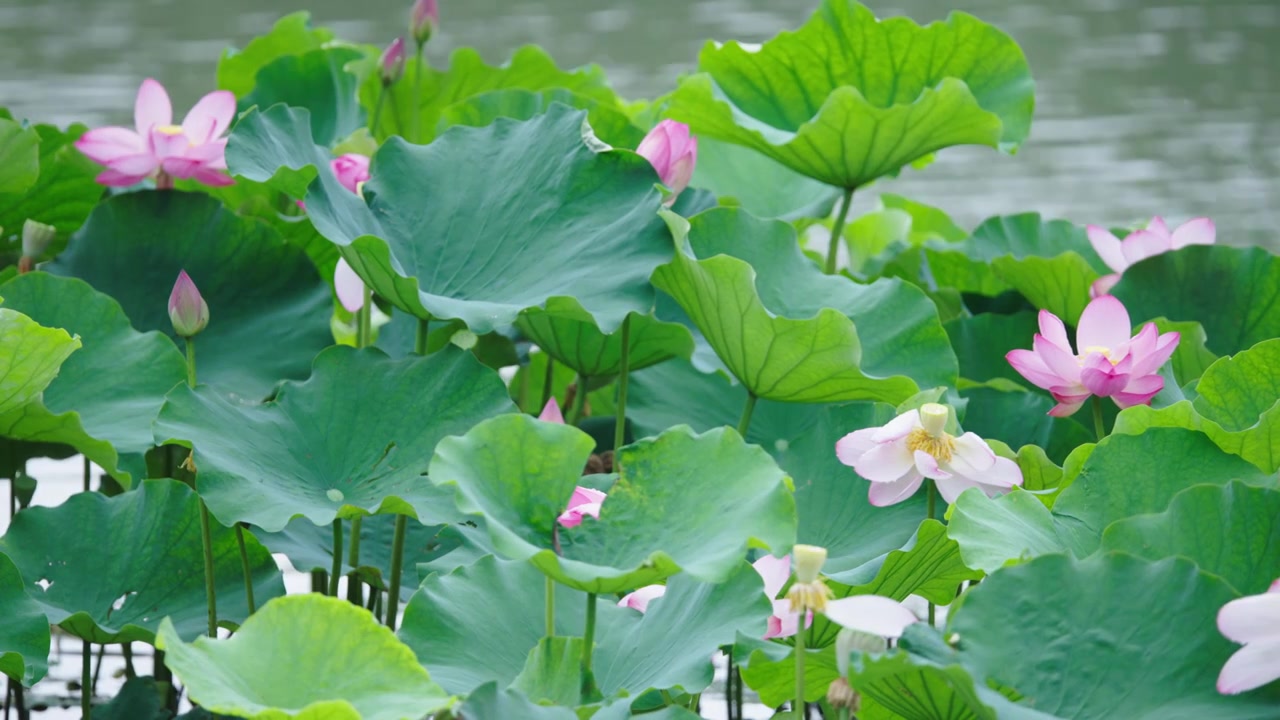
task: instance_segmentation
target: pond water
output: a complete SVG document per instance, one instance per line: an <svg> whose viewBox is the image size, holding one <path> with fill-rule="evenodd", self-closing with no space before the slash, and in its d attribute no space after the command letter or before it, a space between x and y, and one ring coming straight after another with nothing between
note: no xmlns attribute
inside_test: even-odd
<svg viewBox="0 0 1280 720"><path fill-rule="evenodd" d="M955 7L1002 26L1024 46L1038 82L1038 111L1030 142L1013 158L981 148L946 150L934 166L880 186L940 206L969 226L992 214L1032 210L1082 223L1126 223L1160 214L1179 219L1206 214L1217 220L1221 242L1279 247L1280 202L1280 84L1273 75L1280 66L1280 46L1272 41L1280 25L1280 3L1273 0L897 0L870 3L880 15L907 14L923 22L940 18ZM151 74L170 87L180 108L212 88L214 60L224 45L242 45L285 12L302 8L347 39L382 44L402 30L408 0L353 3L342 0L6 0L0 7L0 104L43 121L127 122L138 81ZM536 43L548 48L563 66L600 62L627 97L650 97L670 89L679 73L693 68L698 50L707 38L761 41L783 28L799 26L819 0L442 0L443 30L429 52L441 64L453 48L471 44L496 63L521 44ZM870 189L860 199L866 208L874 199Z"/></svg>

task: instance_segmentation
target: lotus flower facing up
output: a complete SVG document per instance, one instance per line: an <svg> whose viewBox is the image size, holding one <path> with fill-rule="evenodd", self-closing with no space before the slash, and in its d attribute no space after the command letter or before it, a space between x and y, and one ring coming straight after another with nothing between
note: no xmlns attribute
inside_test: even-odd
<svg viewBox="0 0 1280 720"><path fill-rule="evenodd" d="M1089 239L1098 255L1115 272L1101 277L1091 285L1090 294L1095 298L1107 294L1120 279L1121 275L1130 265L1147 258L1194 244L1210 245L1216 242L1216 229L1214 223L1208 218L1196 218L1185 223L1171 233L1162 218L1158 216L1153 218L1146 228L1134 231L1121 240L1105 229L1091 225L1086 228Z"/></svg>
<svg viewBox="0 0 1280 720"><path fill-rule="evenodd" d="M971 432L955 437L944 431L950 413L946 406L929 402L919 409L905 412L883 427L862 429L849 434L836 443L836 454L840 461L871 482L868 501L875 506L889 506L906 500L918 490L926 477L934 480L939 492L948 503L952 503L966 489L976 487L993 496L1023 482L1021 471L1013 461L997 456L982 438Z"/></svg>
<svg viewBox="0 0 1280 720"><path fill-rule="evenodd" d="M636 152L649 160L663 182L672 191L672 196L667 200L667 204L673 204L676 198L688 185L692 177L697 162L697 139L691 135L688 126L682 123L668 119L661 122L648 134L640 144Z"/></svg>
<svg viewBox="0 0 1280 720"><path fill-rule="evenodd" d="M149 78L143 81L135 100L135 128L105 127L86 132L75 144L81 152L107 169L96 178L98 183L116 187L128 187L148 178L155 178L157 187L171 187L173 178L192 179L209 186L227 186L234 182L226 173L225 150L227 139L220 136L228 129L235 115L236 103L234 95L228 91L215 91L206 95L188 112L181 125L174 125L171 103L166 91L157 81Z"/></svg>
<svg viewBox="0 0 1280 720"><path fill-rule="evenodd" d="M1181 334L1175 332L1160 334L1153 323L1146 324L1138 334L1130 338L1130 317L1124 305L1113 296L1105 295L1092 300L1082 314L1076 336L1076 352L1071 349L1063 322L1050 312L1041 311L1039 317L1040 332L1033 337L1033 350L1018 349L1009 352L1005 357L1017 371L1033 384L1051 392L1058 404L1048 412L1054 417L1066 417L1075 413L1091 395L1111 398L1121 408L1148 403L1163 387L1164 380L1156 373L1176 349Z"/></svg>
<svg viewBox="0 0 1280 720"><path fill-rule="evenodd" d="M1280 580L1276 580L1265 593L1233 600L1218 610L1218 630L1230 640L1245 644L1227 661L1218 677L1218 692L1231 695L1261 687L1274 680L1280 680Z"/></svg>
<svg viewBox="0 0 1280 720"><path fill-rule="evenodd" d="M588 516L598 519L603 501L607 498L606 493L594 489L578 486L571 497L566 510L557 518L557 522L563 527L570 528L580 525L584 516Z"/></svg>

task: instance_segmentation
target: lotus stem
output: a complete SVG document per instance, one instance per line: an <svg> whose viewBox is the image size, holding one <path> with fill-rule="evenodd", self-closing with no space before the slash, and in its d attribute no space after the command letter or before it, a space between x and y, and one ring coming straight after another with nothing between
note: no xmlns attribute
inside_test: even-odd
<svg viewBox="0 0 1280 720"><path fill-rule="evenodd" d="M251 571L243 529L241 525L237 522L235 529L242 567L247 605L249 614L252 615L256 610Z"/></svg>
<svg viewBox="0 0 1280 720"><path fill-rule="evenodd" d="M311 570L311 593L323 594L327 588L328 581L326 570Z"/></svg>
<svg viewBox="0 0 1280 720"><path fill-rule="evenodd" d="M547 576L545 590L545 625L546 637L550 638L555 636L555 581Z"/></svg>
<svg viewBox="0 0 1280 720"><path fill-rule="evenodd" d="M189 388L195 388L196 384L196 365L194 343L193 337L186 337L185 342L187 369L187 377Z"/></svg>
<svg viewBox="0 0 1280 720"><path fill-rule="evenodd" d="M598 597L596 593L587 593L586 621L583 640L584 644L582 660L584 678L590 678L591 674L593 649L597 612L597 603Z"/></svg>
<svg viewBox="0 0 1280 720"><path fill-rule="evenodd" d="M554 375L555 361L548 353L546 356L546 367L543 385L542 399L539 407L535 409L535 415L552 399L554 388Z"/></svg>
<svg viewBox="0 0 1280 720"><path fill-rule="evenodd" d="M424 42L416 42L416 55L412 115L412 131L414 143L420 143L421 139L420 117L421 83L423 71L423 58Z"/></svg>
<svg viewBox="0 0 1280 720"><path fill-rule="evenodd" d="M86 455L83 459L83 491L87 493L91 491L91 462Z"/></svg>
<svg viewBox="0 0 1280 720"><path fill-rule="evenodd" d="M1105 423L1101 398L1096 395L1092 397L1092 412L1096 439L1099 443L1107 435L1105 427Z"/></svg>
<svg viewBox="0 0 1280 720"><path fill-rule="evenodd" d="M429 330L429 320L420 318L418 321L418 326L415 338L415 345L414 354L425 356L427 354Z"/></svg>
<svg viewBox="0 0 1280 720"><path fill-rule="evenodd" d="M927 520L934 520L936 511L936 498L937 492L935 482L929 478L925 480L927 499ZM927 606L927 616L929 627L936 627L936 608L934 603L930 601Z"/></svg>
<svg viewBox="0 0 1280 720"><path fill-rule="evenodd" d="M363 516L357 516L351 520L351 535L348 545L348 565L352 567L352 572L348 576L347 599L358 607L363 606L364 602L363 591L363 584L359 581L357 570L359 566L362 526Z"/></svg>
<svg viewBox="0 0 1280 720"><path fill-rule="evenodd" d="M341 518L335 518L332 524L333 536L332 561L327 595L337 598L339 581L341 575L343 547L343 528Z"/></svg>
<svg viewBox="0 0 1280 720"><path fill-rule="evenodd" d="M372 343L372 293L370 288L366 285L363 289L363 303L359 311L357 311L357 347L362 348L369 347Z"/></svg>
<svg viewBox="0 0 1280 720"><path fill-rule="evenodd" d="M391 571L388 594L385 607L386 615L386 626L395 632L399 605L403 556L408 517L404 515L397 515L394 529L392 550Z"/></svg>
<svg viewBox="0 0 1280 720"><path fill-rule="evenodd" d="M82 651L81 704L83 720L90 720L92 712L92 681L91 672L92 654L90 642L86 640L82 642Z"/></svg>
<svg viewBox="0 0 1280 720"><path fill-rule="evenodd" d="M749 429L754 409L758 398L754 394L749 392L747 401L744 407L737 429L738 432L745 440Z"/></svg>
<svg viewBox="0 0 1280 720"><path fill-rule="evenodd" d="M855 188L846 188L843 197L830 238L825 268L825 274L836 274L838 249L839 244L850 208Z"/></svg>
<svg viewBox="0 0 1280 720"><path fill-rule="evenodd" d="M377 140L382 110L388 94L389 86L382 83L379 93L372 119L370 127L370 134Z"/></svg>
<svg viewBox="0 0 1280 720"><path fill-rule="evenodd" d="M589 377L583 374L579 373L575 382L576 390L573 404L567 424L574 425L578 425L585 415L589 381Z"/></svg>
<svg viewBox="0 0 1280 720"><path fill-rule="evenodd" d="M217 615L214 570L214 563L212 549L210 515L207 507L201 499L200 505L201 527L203 547L206 593L208 612L208 635L214 639L217 634Z"/></svg>
<svg viewBox="0 0 1280 720"><path fill-rule="evenodd" d="M796 633L795 650L796 666L795 677L796 683L795 710L794 715L797 720L804 720L806 716L804 689L805 642L807 633L803 627L804 608L801 608L802 619L800 631Z"/></svg>
<svg viewBox="0 0 1280 720"><path fill-rule="evenodd" d="M133 679L137 676L133 661L132 642L124 642L122 645L122 653L125 667L124 670L126 679Z"/></svg>
<svg viewBox="0 0 1280 720"><path fill-rule="evenodd" d="M629 359L631 315L627 314L622 325L622 348L620 373L618 381L616 418L613 449L615 454L614 458L615 472L618 464L618 451L625 442L626 408L628 388L630 359Z"/></svg>
<svg viewBox="0 0 1280 720"><path fill-rule="evenodd" d="M106 645L102 644L99 649L92 673L91 694L96 692L96 686L98 681L99 681Z"/></svg>

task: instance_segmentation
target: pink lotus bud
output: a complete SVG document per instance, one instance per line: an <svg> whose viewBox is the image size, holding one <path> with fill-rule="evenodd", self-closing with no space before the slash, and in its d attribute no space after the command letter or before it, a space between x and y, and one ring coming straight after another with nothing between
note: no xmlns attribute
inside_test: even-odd
<svg viewBox="0 0 1280 720"><path fill-rule="evenodd" d="M347 153L331 161L331 168L338 180L345 188L354 193L359 194L359 185L370 178L369 169L370 157L355 153Z"/></svg>
<svg viewBox="0 0 1280 720"><path fill-rule="evenodd" d="M673 193L670 203L688 186L696 166L697 154L697 139L691 135L687 125L673 120L663 120L646 136L637 149L637 153L649 160L664 183Z"/></svg>
<svg viewBox="0 0 1280 720"><path fill-rule="evenodd" d="M388 86L396 82L402 76L405 65L405 45L402 37L398 37L385 49L380 58L380 74L383 85Z"/></svg>
<svg viewBox="0 0 1280 720"><path fill-rule="evenodd" d="M426 43L434 33L439 24L439 12L436 0L416 0L412 7L410 28L412 37L419 46Z"/></svg>
<svg viewBox="0 0 1280 720"><path fill-rule="evenodd" d="M184 269L179 275L170 296L168 306L169 315L175 332L180 336L186 338L194 337L206 327L209 321L209 309L196 286Z"/></svg>

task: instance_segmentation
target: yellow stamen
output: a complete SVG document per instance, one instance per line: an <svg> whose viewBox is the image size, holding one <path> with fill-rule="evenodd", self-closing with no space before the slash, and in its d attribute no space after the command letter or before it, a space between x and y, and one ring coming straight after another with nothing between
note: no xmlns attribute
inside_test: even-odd
<svg viewBox="0 0 1280 720"><path fill-rule="evenodd" d="M1087 357L1091 354L1095 353L1100 354L1114 366L1118 365L1118 360L1111 357L1111 349L1106 347L1098 346L1087 346L1078 357L1078 363L1082 365Z"/></svg>
<svg viewBox="0 0 1280 720"><path fill-rule="evenodd" d="M787 598L790 602L791 611L795 613L803 613L809 610L821 613L825 612L828 600L833 599L834 595L830 588L820 579L807 583L796 582L788 592Z"/></svg>
<svg viewBox="0 0 1280 720"><path fill-rule="evenodd" d="M916 428L908 435L907 446L910 451L920 450L931 456L939 462L948 462L952 459L955 446L955 439L948 434L944 433L936 437L930 434L922 428Z"/></svg>
<svg viewBox="0 0 1280 720"><path fill-rule="evenodd" d="M176 125L165 125L161 126L157 126L153 129L166 135L175 136L183 134L183 127Z"/></svg>

